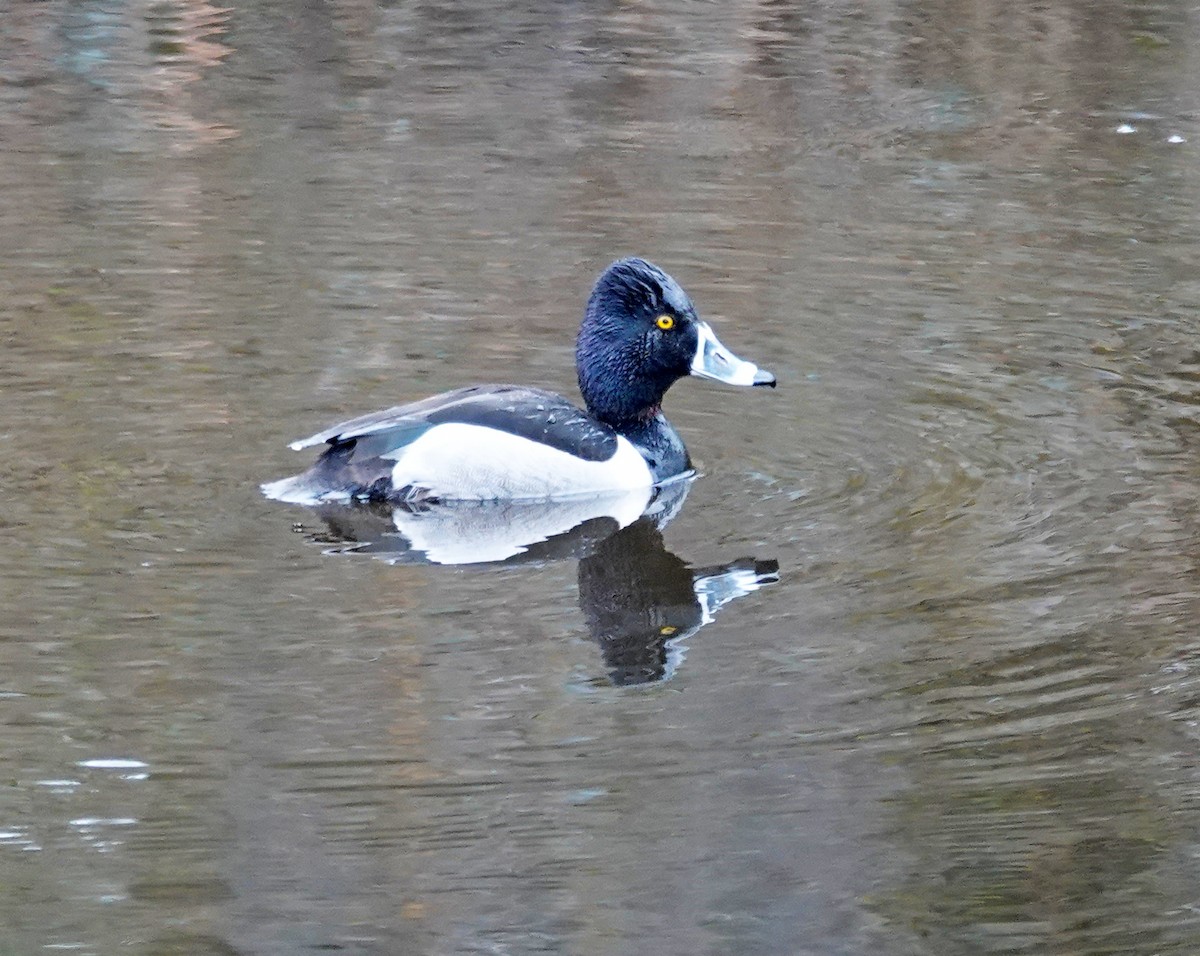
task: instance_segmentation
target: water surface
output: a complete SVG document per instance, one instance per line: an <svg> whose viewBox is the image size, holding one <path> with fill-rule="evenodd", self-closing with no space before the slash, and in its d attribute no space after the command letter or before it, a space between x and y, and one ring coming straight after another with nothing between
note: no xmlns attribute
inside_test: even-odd
<svg viewBox="0 0 1200 956"><path fill-rule="evenodd" d="M15 952L251 953L1182 954L1198 952L1197 635L1200 174L1200 23L1180 3L486 3L13 2L0 28L0 367L4 391L0 584L4 792L0 802L0 949ZM330 422L475 381L513 380L573 393L572 340L591 281L611 259L629 253L650 257L679 278L729 347L778 374L776 394L683 381L665 407L702 471L677 517L612 549L472 569L378 560L342 550L314 514L261 499L256 486L304 464L285 444ZM659 627L688 627L675 586L742 559L778 563L778 580L732 601L663 656L614 665L603 593L635 594Z"/></svg>

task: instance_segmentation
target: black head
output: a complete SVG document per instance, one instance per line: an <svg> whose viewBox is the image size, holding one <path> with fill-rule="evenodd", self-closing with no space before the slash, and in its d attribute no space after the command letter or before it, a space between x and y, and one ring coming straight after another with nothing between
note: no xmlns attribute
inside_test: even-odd
<svg viewBox="0 0 1200 956"><path fill-rule="evenodd" d="M631 258L615 261L599 278L591 294L577 340L576 361L580 390L591 414L617 428L656 415L666 390L678 379L692 373L736 384L774 384L774 377L735 357L721 346L707 324L699 319L689 296L670 275L643 259Z"/></svg>

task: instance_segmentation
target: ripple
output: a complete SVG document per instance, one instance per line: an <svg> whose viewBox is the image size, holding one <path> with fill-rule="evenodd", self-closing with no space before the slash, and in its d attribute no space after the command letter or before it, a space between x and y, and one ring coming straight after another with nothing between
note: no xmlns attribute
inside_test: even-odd
<svg viewBox="0 0 1200 956"><path fill-rule="evenodd" d="M90 769L111 770L139 770L148 768L149 764L141 760L130 758L93 758L77 762L76 766Z"/></svg>
<svg viewBox="0 0 1200 956"><path fill-rule="evenodd" d="M34 785L64 792L69 792L82 785L80 781L69 779L43 779L34 781Z"/></svg>
<svg viewBox="0 0 1200 956"><path fill-rule="evenodd" d="M43 847L30 837L26 829L19 827L0 827L0 846L9 846L27 852L33 852L40 851Z"/></svg>
<svg viewBox="0 0 1200 956"><path fill-rule="evenodd" d="M82 829L92 829L115 826L120 827L134 825L138 822L136 818L126 817L84 817L70 820L69 825Z"/></svg>

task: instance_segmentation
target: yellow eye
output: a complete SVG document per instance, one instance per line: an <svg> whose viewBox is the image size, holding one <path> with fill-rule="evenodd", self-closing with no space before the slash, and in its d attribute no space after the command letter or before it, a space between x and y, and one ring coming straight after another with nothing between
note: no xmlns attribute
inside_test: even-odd
<svg viewBox="0 0 1200 956"><path fill-rule="evenodd" d="M656 321L656 324L658 328L665 331L670 330L674 327L675 319L670 315L665 314L659 316Z"/></svg>

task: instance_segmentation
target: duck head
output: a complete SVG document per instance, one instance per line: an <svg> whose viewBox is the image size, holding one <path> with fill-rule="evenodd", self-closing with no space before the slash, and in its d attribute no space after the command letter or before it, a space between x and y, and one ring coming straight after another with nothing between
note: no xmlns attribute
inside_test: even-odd
<svg viewBox="0 0 1200 956"><path fill-rule="evenodd" d="M700 319L688 295L670 275L643 259L629 258L612 263L599 278L589 298L577 341L576 360L580 390L590 413L616 428L657 415L665 392L680 378L692 374L739 386L776 386L775 376L736 356L722 345L708 324Z"/></svg>

